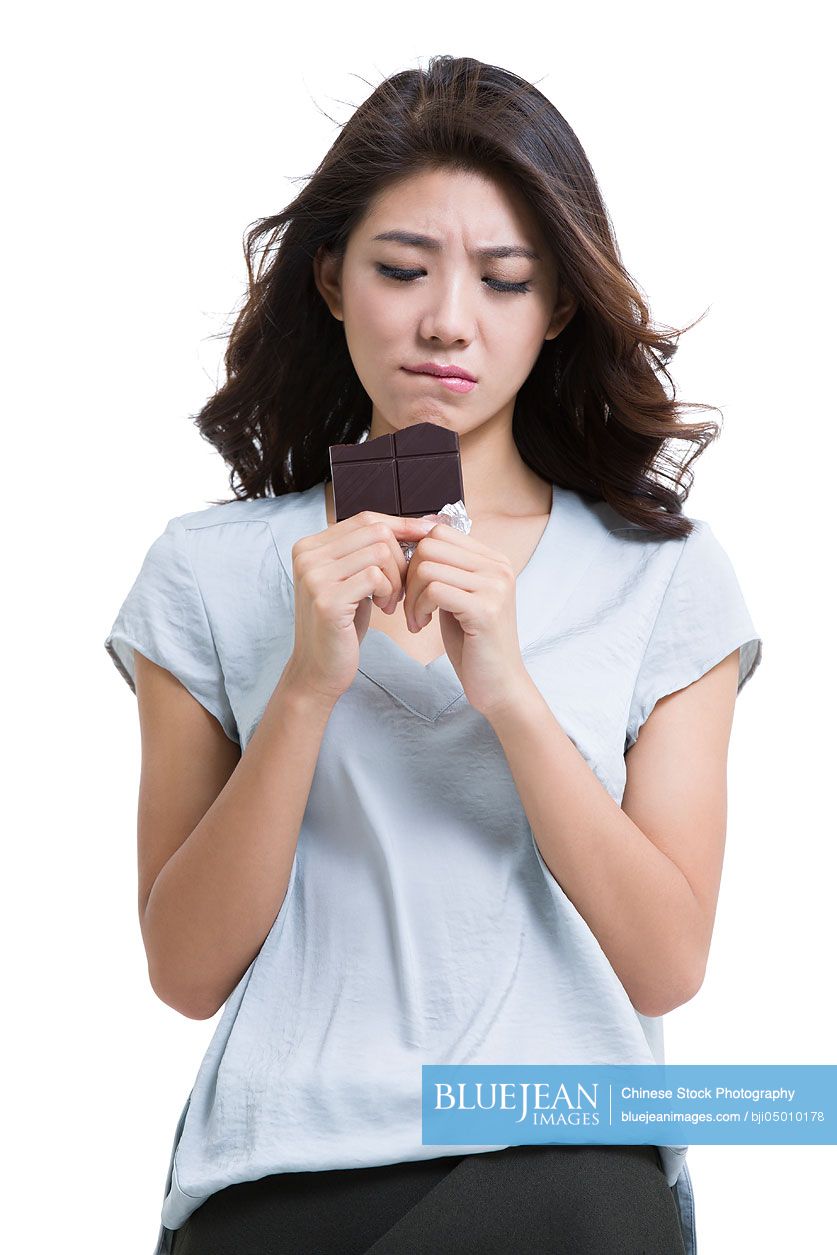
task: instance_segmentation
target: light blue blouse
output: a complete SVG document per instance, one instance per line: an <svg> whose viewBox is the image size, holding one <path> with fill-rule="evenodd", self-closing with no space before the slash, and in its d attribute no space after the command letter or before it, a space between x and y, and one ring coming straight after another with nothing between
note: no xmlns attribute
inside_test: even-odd
<svg viewBox="0 0 837 1255"><path fill-rule="evenodd" d="M359 674L336 704L326 726L284 902L258 954L228 998L177 1124L166 1181L156 1255L169 1251L169 1235L210 1195L228 1185L278 1172L360 1167L499 1149L421 1145L421 1065L425 1063L664 1063L663 1020L638 1014L595 937L541 858L499 741L487 720L470 706L447 654L424 666L372 627L361 642ZM659 698L687 685L739 647L739 691L761 660L762 648L729 559L707 523L698 519L689 538L668 540L628 522L607 505L555 486L548 525L516 585L519 642L525 666L560 724L610 795L620 803L626 780L625 754ZM214 506L173 518L151 546L104 644L120 672L134 690L134 649L170 670L245 750L291 653L294 639L293 543L328 526L323 483L297 494ZM659 1148L669 1184L677 1186L688 1252L694 1252L694 1202L683 1145Z"/></svg>

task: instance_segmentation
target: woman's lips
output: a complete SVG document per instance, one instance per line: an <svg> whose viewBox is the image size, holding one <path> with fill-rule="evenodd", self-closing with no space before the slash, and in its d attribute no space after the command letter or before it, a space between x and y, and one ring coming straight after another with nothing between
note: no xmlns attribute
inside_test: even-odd
<svg viewBox="0 0 837 1255"><path fill-rule="evenodd" d="M443 377L426 372L412 371L406 368L402 368L407 373L445 387L449 390L458 393L468 393L475 387L475 382L458 377Z"/></svg>

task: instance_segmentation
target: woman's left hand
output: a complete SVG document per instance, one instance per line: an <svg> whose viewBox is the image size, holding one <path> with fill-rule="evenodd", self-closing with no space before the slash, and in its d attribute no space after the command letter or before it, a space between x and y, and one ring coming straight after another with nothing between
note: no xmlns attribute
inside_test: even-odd
<svg viewBox="0 0 837 1255"><path fill-rule="evenodd" d="M507 704L530 680L521 656L517 632L516 578L508 556L441 522L419 541L407 566L404 611L410 630L420 630L431 621L434 610L439 609L440 628L444 646L471 706L487 716L492 708Z"/></svg>

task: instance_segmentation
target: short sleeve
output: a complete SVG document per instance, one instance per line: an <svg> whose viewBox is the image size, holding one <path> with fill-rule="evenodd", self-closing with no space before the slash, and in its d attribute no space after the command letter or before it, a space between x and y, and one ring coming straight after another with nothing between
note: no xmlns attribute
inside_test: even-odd
<svg viewBox="0 0 837 1255"><path fill-rule="evenodd" d="M202 596L187 548L187 534L181 522L176 518L169 521L164 531L153 543L104 643L107 652L132 691L136 694L134 649L173 674L184 686L219 722L230 739L239 743L238 731L224 683L222 668L214 643Z"/></svg>
<svg viewBox="0 0 837 1255"><path fill-rule="evenodd" d="M640 667L630 706L625 751L636 741L640 728L660 699L692 683L735 650L740 647L738 693L754 672L762 659L762 640L752 620L731 561L706 521L693 519L693 529L685 539L659 608Z"/></svg>

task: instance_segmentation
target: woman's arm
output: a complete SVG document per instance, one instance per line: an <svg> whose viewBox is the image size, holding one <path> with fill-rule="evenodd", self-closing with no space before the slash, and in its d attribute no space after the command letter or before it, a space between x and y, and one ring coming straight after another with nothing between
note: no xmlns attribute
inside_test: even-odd
<svg viewBox="0 0 837 1255"><path fill-rule="evenodd" d="M553 715L533 681L524 682L517 695L486 714L505 752L518 792L545 864L598 940L636 1009L646 1016L660 1016L692 998L702 984L711 940L720 882L726 824L726 766L738 677L737 649L696 681L658 701L626 757L627 781L621 808L610 796Z"/></svg>
<svg viewBox="0 0 837 1255"><path fill-rule="evenodd" d="M139 654L136 669L143 749L139 815L140 873L140 918L152 985L161 1000L193 1019L210 1018L230 995L265 940L285 899L300 829L324 731L333 705L297 684L289 665L285 670L243 755L233 746L216 721L168 672Z"/></svg>

